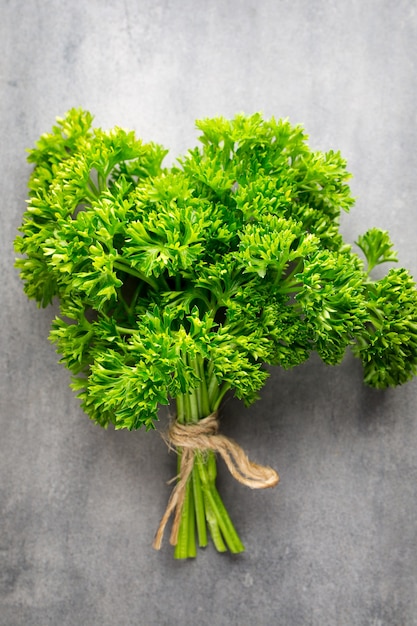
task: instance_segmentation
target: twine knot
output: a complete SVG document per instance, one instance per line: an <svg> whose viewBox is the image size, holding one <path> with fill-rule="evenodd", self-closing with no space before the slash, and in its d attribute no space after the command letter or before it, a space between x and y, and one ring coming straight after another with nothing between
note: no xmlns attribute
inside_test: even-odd
<svg viewBox="0 0 417 626"><path fill-rule="evenodd" d="M170 541L172 545L176 546L187 482L194 465L195 456L197 452L211 450L219 454L223 459L233 477L241 483L253 489L267 488L275 486L279 481L279 477L276 471L270 467L259 465L249 460L242 448L233 440L218 433L219 424L217 411L195 423L181 424L175 420L171 423L167 437L167 443L169 447L174 447L182 449L181 464L177 482L171 494L164 514L159 525L153 544L154 549L160 549L165 528L171 514L175 512Z"/></svg>

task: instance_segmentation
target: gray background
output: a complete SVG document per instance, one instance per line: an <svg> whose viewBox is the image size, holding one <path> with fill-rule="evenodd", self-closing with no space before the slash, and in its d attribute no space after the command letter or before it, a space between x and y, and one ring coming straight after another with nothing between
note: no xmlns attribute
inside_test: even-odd
<svg viewBox="0 0 417 626"><path fill-rule="evenodd" d="M83 106L96 115L96 124L109 129L115 124L135 129L142 138L165 144L173 158L196 143L195 118L258 111L304 124L314 149L339 149L348 160L356 206L341 226L349 242L373 224L391 231L401 263L417 275L416 225L417 166L417 4L415 0L259 0L105 1L0 0L1 239L0 324L0 626L225 625L409 626L417 623L417 545L416 380L398 389L380 392L364 388L360 364L348 355L341 366L329 369L316 358L290 372L273 371L258 403L246 410L233 398L223 408L223 432L236 438L254 459L277 467L282 481L276 489L257 493L237 484L222 466L219 486L248 551L236 558L217 554L210 546L193 561L175 562L167 542L159 554L150 547L170 490L165 481L173 475L174 463L158 433L102 431L85 417L68 386L69 377L47 339L54 308L40 310L25 298L13 261L12 243L24 209L29 168L24 151L71 106Z"/></svg>

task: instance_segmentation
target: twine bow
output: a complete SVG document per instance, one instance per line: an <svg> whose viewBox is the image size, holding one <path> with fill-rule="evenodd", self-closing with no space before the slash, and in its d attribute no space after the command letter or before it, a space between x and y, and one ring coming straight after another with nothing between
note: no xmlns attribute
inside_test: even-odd
<svg viewBox="0 0 417 626"><path fill-rule="evenodd" d="M167 442L169 447L174 446L182 449L181 465L177 483L171 494L164 514L159 525L153 544L154 549L160 549L165 528L172 513L174 513L174 519L170 539L172 545L176 546L187 482L193 468L196 451L211 450L220 454L227 466L232 476L241 483L253 489L274 487L280 481L277 472L270 467L259 465L249 460L242 448L234 441L223 435L218 434L218 424L217 411L195 423L183 425L173 420L168 433Z"/></svg>

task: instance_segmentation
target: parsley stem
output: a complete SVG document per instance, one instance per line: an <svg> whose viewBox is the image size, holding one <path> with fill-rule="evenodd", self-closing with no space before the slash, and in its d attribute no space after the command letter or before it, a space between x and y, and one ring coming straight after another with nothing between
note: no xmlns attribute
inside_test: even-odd
<svg viewBox="0 0 417 626"><path fill-rule="evenodd" d="M135 334L136 331L130 328L121 326L120 325L116 325L116 329L121 335L125 335L127 334L131 335Z"/></svg>
<svg viewBox="0 0 417 626"><path fill-rule="evenodd" d="M97 188L91 179L90 178L87 184L88 185L87 189L89 197L94 197L92 198L97 199L99 196L99 192Z"/></svg>
<svg viewBox="0 0 417 626"><path fill-rule="evenodd" d="M208 490L203 490L203 493L206 511L206 517L207 521L210 531L213 542L217 551L220 552L225 552L227 548L223 540L218 521L217 517L214 510L213 511L212 502L207 491Z"/></svg>
<svg viewBox="0 0 417 626"><path fill-rule="evenodd" d="M226 510L215 485L209 474L208 467L210 462L212 463L214 459L214 454L209 452L208 457L205 463L197 458L196 463L200 476L204 495L218 526L215 531L215 538L213 535L213 541L218 540L218 531L226 542L229 549L232 553L242 552L244 547L238 536L236 531ZM215 528L214 523L211 527Z"/></svg>
<svg viewBox="0 0 417 626"><path fill-rule="evenodd" d="M201 413L204 415L209 415L210 411L210 407L206 376L205 371L204 362L201 357L197 356L196 358L198 371L201 381L200 386L201 408Z"/></svg>
<svg viewBox="0 0 417 626"><path fill-rule="evenodd" d="M190 518L189 514L190 500L190 481L188 481L185 494L181 517L181 522L179 530L178 540L175 548L175 552L174 556L178 559L183 559L189 556L188 550L189 542L189 526Z"/></svg>
<svg viewBox="0 0 417 626"><path fill-rule="evenodd" d="M213 411L217 411L218 410L223 399L228 390L232 387L230 383L223 383L221 387L217 398L214 402L212 406Z"/></svg>
<svg viewBox="0 0 417 626"><path fill-rule="evenodd" d="M133 268L123 259L119 258L113 262L113 266L117 269L121 270L128 274L140 279L150 285L155 291L159 291L159 287L158 282L152 279L152 278Z"/></svg>
<svg viewBox="0 0 417 626"><path fill-rule="evenodd" d="M181 423L185 422L184 421L185 414L184 413L185 409L184 404L184 396L183 394L179 394L176 399L177 411L177 420Z"/></svg>

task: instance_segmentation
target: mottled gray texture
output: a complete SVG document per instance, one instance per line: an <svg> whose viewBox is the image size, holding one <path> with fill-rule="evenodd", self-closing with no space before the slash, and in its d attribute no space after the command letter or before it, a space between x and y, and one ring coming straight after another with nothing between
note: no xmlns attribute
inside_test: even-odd
<svg viewBox="0 0 417 626"><path fill-rule="evenodd" d="M248 550L237 558L217 554L210 546L191 562L175 562L167 544L159 554L151 549L153 535L169 494L165 481L174 474L174 462L157 433L101 431L83 415L68 385L69 377L46 338L54 310L40 310L24 296L13 262L12 242L24 208L28 172L24 150L72 105L89 108L103 127L122 125L170 147L173 157L195 143L194 120L199 117L257 111L305 124L314 148L341 150L348 160L357 204L342 228L350 241L373 224L391 230L401 260L417 276L416 226L417 172L417 6L415 0L216 0L212 1L110 0L0 0L1 237L0 412L0 626L224 625L259 626L409 626L417 624L417 507L416 416L417 380L393 391L377 392L363 387L360 366L349 354L339 368L326 368L316 357L292 373L274 370L259 402L248 410L232 399L224 408L223 428L259 461L274 465L283 479L277 489L255 493L239 485L221 467L220 488Z"/></svg>

